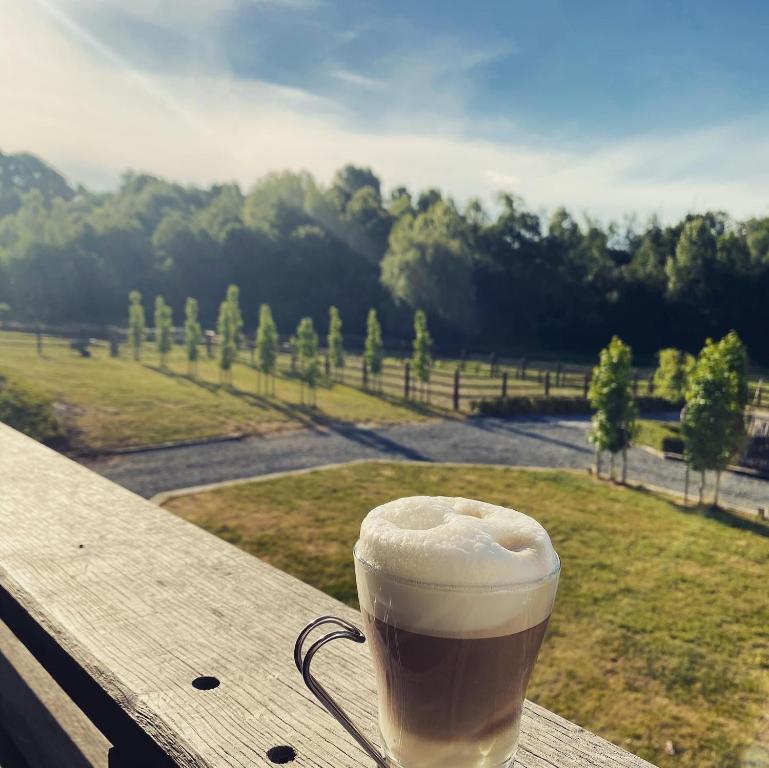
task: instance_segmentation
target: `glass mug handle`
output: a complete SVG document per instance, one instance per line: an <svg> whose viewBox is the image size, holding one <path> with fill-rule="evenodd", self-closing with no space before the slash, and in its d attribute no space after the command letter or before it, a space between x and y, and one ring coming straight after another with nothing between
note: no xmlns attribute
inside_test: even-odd
<svg viewBox="0 0 769 768"><path fill-rule="evenodd" d="M310 672L310 666L315 653L325 644L338 639L347 639L357 643L365 643L365 637L359 629L346 620L332 616L321 616L308 624L300 633L295 643L294 654L295 665L301 674L306 685L329 713L338 721L380 768L390 768L384 758L374 746L357 728L345 713ZM342 628L327 633L313 643L302 658L303 645L307 637L314 629L325 624L332 624Z"/></svg>

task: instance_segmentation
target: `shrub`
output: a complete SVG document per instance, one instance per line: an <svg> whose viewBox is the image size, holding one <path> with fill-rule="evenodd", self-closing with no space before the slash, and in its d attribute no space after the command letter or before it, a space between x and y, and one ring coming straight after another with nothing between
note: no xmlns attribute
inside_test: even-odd
<svg viewBox="0 0 769 768"><path fill-rule="evenodd" d="M581 397L553 397L547 398L540 396L513 396L513 397L485 399L471 402L471 409L479 415L502 417L509 417L527 415L554 415L587 414L591 413L589 401ZM641 413L650 413L671 410L671 402L665 398L649 396L641 396L635 399Z"/></svg>
<svg viewBox="0 0 769 768"><path fill-rule="evenodd" d="M675 401L683 399L688 380L694 368L695 358L690 354L674 348L665 348L658 352L658 365L653 378L655 390L657 394L670 400Z"/></svg>
<svg viewBox="0 0 769 768"><path fill-rule="evenodd" d="M33 387L0 377L0 421L1 421L41 442L49 442L62 437L62 432L53 410L53 401L45 394Z"/></svg>
<svg viewBox="0 0 769 768"><path fill-rule="evenodd" d="M684 450L684 445L683 438L679 436L667 436L662 439L662 450L666 453L683 454Z"/></svg>

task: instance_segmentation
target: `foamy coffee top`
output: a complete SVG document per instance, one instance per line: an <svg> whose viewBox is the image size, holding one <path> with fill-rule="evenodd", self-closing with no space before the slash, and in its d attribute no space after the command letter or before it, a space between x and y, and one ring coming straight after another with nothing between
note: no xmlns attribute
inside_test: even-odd
<svg viewBox="0 0 769 768"><path fill-rule="evenodd" d="M517 511L478 501L447 497L411 497L396 500L373 509L364 519L356 549L356 573L361 609L383 621L414 632L447 637L491 637L523 631L546 620L552 609L558 579L547 579L558 570L558 559L547 532L537 521Z"/></svg>
<svg viewBox="0 0 769 768"><path fill-rule="evenodd" d="M361 558L392 576L434 584L461 587L494 587L535 581L551 574L557 566L557 557L547 532L536 520L518 511L479 501L456 497L415 496L398 499L375 508L363 519L357 552Z"/></svg>
<svg viewBox="0 0 769 768"><path fill-rule="evenodd" d="M521 632L546 620L552 610L558 580L550 577L558 568L558 557L544 528L535 520L519 512L479 501L441 496L414 496L387 503L370 511L363 521L356 551L355 571L361 608L369 614L396 627L435 636L464 638L493 637Z"/></svg>

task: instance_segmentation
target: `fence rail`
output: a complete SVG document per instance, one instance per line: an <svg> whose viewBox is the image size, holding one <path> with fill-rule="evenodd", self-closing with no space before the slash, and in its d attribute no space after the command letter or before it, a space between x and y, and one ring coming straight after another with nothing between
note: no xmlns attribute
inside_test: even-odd
<svg viewBox="0 0 769 768"><path fill-rule="evenodd" d="M0 477L4 478L0 518L0 617L108 740L110 768L167 768L269 766L295 756L297 766L369 767L370 761L334 721L319 709L292 664L294 637L309 619L329 612L359 623L359 614L311 587L165 511L7 427L0 425ZM518 764L522 768L597 768L649 768L650 764L542 708L526 702ZM365 646L324 650L323 679L374 740L375 706L374 682ZM73 765L59 751L41 759L51 724L18 721L9 736L21 754L36 747L34 768ZM0 712L17 710L16 692L0 685Z"/></svg>
<svg viewBox="0 0 769 768"><path fill-rule="evenodd" d="M524 373L520 367L498 364L495 371L484 376L463 371L455 362L438 361L439 366L431 369L429 381L421 385L415 379L409 363L386 362L381 373L377 378L366 371L361 357L348 356L344 372L344 381L371 391L392 395L408 392L411 399L415 399L417 390L422 385L430 402L459 410L477 400L519 395L524 396L563 397L587 397L590 375L588 371L545 369L529 365ZM638 378L635 384L639 394L645 393L654 387L649 380Z"/></svg>
<svg viewBox="0 0 769 768"><path fill-rule="evenodd" d="M487 399L518 396L555 397L587 397L592 369L588 366L558 363L554 364L536 360L499 358L486 363L476 360L435 359L431 369L429 381L424 383L417 381L408 359L386 358L381 372L376 376L367 370L361 355L347 354L344 370L336 372L330 367L326 350L321 350L322 369L325 373L325 383L331 385L337 381L375 393L412 400L426 400L441 407L468 411L472 402ZM84 341L94 348L107 349L115 356L127 354L126 345L114 337L104 340L98 338L70 339L63 337L39 337L34 333L0 334L0 344L22 344L63 347L69 345L75 354L83 352L77 342ZM655 391L652 369L637 368L633 382L634 394L639 395L654 395ZM762 378L750 387L750 404L757 408L769 407L769 399ZM296 362L284 341L278 360L278 371L288 375L296 374ZM253 366L253 349L245 346L238 351L238 362ZM216 345L210 336L209 341L201 343L201 354L216 357Z"/></svg>

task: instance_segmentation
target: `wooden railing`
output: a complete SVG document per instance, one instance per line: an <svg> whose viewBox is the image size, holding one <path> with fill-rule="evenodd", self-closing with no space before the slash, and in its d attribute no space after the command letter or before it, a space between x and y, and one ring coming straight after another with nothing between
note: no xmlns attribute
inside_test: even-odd
<svg viewBox="0 0 769 768"><path fill-rule="evenodd" d="M203 766L212 768L262 766L289 761L299 766L349 768L371 765L367 757L308 694L292 662L292 645L303 624L319 614L334 613L357 622L358 614L329 597L0 424L0 617L17 641L0 624L0 748L19 764L40 768L104 764L114 767ZM579 767L640 768L649 764L540 707L527 703L518 765L528 768ZM347 644L322 653L316 672L375 740L375 695L366 648ZM84 717L64 697L65 692L99 731L90 741L82 734ZM55 680L64 693L55 696L39 675ZM29 674L29 652L43 668Z"/></svg>

